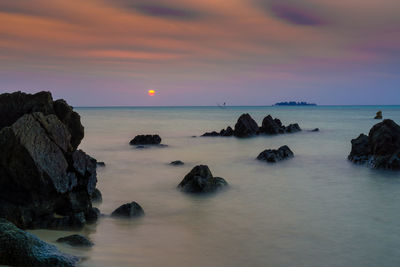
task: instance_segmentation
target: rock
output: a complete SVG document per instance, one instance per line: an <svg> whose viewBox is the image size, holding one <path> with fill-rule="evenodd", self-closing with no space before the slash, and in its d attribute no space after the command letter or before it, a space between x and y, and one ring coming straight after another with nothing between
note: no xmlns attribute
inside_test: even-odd
<svg viewBox="0 0 400 267"><path fill-rule="evenodd" d="M102 195L99 189L95 188L95 189L91 195L91 198L92 202L98 203L102 202Z"/></svg>
<svg viewBox="0 0 400 267"><path fill-rule="evenodd" d="M316 129L308 130L311 132L319 132L319 128L314 128Z"/></svg>
<svg viewBox="0 0 400 267"><path fill-rule="evenodd" d="M173 161L169 164L172 165L176 166L180 165L184 165L184 162L183 162L179 160L175 161Z"/></svg>
<svg viewBox="0 0 400 267"><path fill-rule="evenodd" d="M291 124L286 127L285 130L288 133L293 133L301 131L301 130L300 126L296 123L295 124Z"/></svg>
<svg viewBox="0 0 400 267"><path fill-rule="evenodd" d="M97 208L93 207L86 213L86 217L85 218L87 223L91 224L97 222L101 215L100 210Z"/></svg>
<svg viewBox="0 0 400 267"><path fill-rule="evenodd" d="M10 222L0 218L0 265L42 267L47 266L70 267L75 266L79 262L79 258L74 256L62 253L56 247L41 240L35 236L18 228Z"/></svg>
<svg viewBox="0 0 400 267"><path fill-rule="evenodd" d="M249 137L255 135L259 133L259 128L257 124L254 120L250 115L246 113L247 114L242 114L235 125L234 134L234 136L239 137Z"/></svg>
<svg viewBox="0 0 400 267"><path fill-rule="evenodd" d="M262 126L260 127L260 131L263 133L269 134L273 135L283 133L285 132L285 128L282 125L281 121L278 119L274 119L270 116L272 115L269 115L265 117L262 122Z"/></svg>
<svg viewBox="0 0 400 267"><path fill-rule="evenodd" d="M75 235L72 235L60 238L56 240L59 243L64 243L74 247L92 247L94 244L84 236L77 234L73 234Z"/></svg>
<svg viewBox="0 0 400 267"><path fill-rule="evenodd" d="M370 131L368 136L362 133L358 138L352 140L352 149L348 159L355 163L366 164L372 168L385 169L400 170L400 126L390 119L386 119L381 122L373 126Z"/></svg>
<svg viewBox="0 0 400 267"><path fill-rule="evenodd" d="M210 132L207 132L202 135L202 137L211 137L220 136L220 134L218 132L214 131Z"/></svg>
<svg viewBox="0 0 400 267"><path fill-rule="evenodd" d="M97 166L100 167L105 167L106 166L105 162L97 162Z"/></svg>
<svg viewBox="0 0 400 267"><path fill-rule="evenodd" d="M190 173L187 174L178 186L178 188L185 192L190 193L209 193L214 192L227 186L229 184L222 178L218 177L214 177L209 169L207 165L198 165L192 169Z"/></svg>
<svg viewBox="0 0 400 267"><path fill-rule="evenodd" d="M376 114L375 118L373 119L382 119L383 118L382 113L382 111L378 111Z"/></svg>
<svg viewBox="0 0 400 267"><path fill-rule="evenodd" d="M137 135L135 138L130 141L130 145L156 145L161 143L161 139L159 135Z"/></svg>
<svg viewBox="0 0 400 267"><path fill-rule="evenodd" d="M0 95L0 103L4 103L5 99L11 101L0 106L0 110L10 112L10 119L0 115L0 125L4 126L0 130L0 218L5 218L21 228L39 228L66 229L83 227L86 222L85 216L92 210L90 195L94 190L97 182L96 167L96 161L84 152L75 148L83 136L83 129L78 118L69 106L69 115L56 114L50 93L44 92L33 95L18 93ZM82 132L79 134L71 128L81 128Z"/></svg>
<svg viewBox="0 0 400 267"><path fill-rule="evenodd" d="M222 129L219 134L221 136L230 137L228 136L232 136L234 135L234 131L229 125L226 129Z"/></svg>
<svg viewBox="0 0 400 267"><path fill-rule="evenodd" d="M260 160L273 163L284 160L285 159L293 157L294 155L293 153L288 146L284 145L286 146L282 146L277 150L273 150L269 149L265 150L258 155L257 159Z"/></svg>
<svg viewBox="0 0 400 267"><path fill-rule="evenodd" d="M112 212L111 216L114 217L119 217L132 218L139 217L144 215L144 211L141 206L138 203L134 202L130 202L132 203L128 203L121 206L114 211Z"/></svg>

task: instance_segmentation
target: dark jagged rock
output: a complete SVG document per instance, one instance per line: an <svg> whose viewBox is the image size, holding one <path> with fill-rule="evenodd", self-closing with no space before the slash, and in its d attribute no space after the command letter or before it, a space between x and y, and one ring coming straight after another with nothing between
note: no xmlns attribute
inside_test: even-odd
<svg viewBox="0 0 400 267"><path fill-rule="evenodd" d="M91 198L92 202L96 202L98 203L102 202L102 195L99 189L96 188L91 195Z"/></svg>
<svg viewBox="0 0 400 267"><path fill-rule="evenodd" d="M376 114L375 118L373 119L382 119L383 118L382 111L378 111Z"/></svg>
<svg viewBox="0 0 400 267"><path fill-rule="evenodd" d="M60 238L56 240L59 243L64 243L74 247L91 247L94 245L90 240L83 236L78 234L73 234L75 235L72 235Z"/></svg>
<svg viewBox="0 0 400 267"><path fill-rule="evenodd" d="M234 136L239 137L248 137L259 134L259 128L257 124L251 116L247 113L246 114L242 114L235 125L234 132Z"/></svg>
<svg viewBox="0 0 400 267"><path fill-rule="evenodd" d="M281 146L279 149L275 150L268 149L260 153L257 158L259 160L268 162L273 163L284 160L285 159L293 157L294 155L293 153L288 146L284 145L286 146Z"/></svg>
<svg viewBox="0 0 400 267"><path fill-rule="evenodd" d="M130 141L130 145L157 145L161 143L161 139L159 135L136 135L135 138Z"/></svg>
<svg viewBox="0 0 400 267"><path fill-rule="evenodd" d="M218 132L214 131L210 132L207 132L202 135L204 137L213 137L220 136L220 134Z"/></svg>
<svg viewBox="0 0 400 267"><path fill-rule="evenodd" d="M232 136L234 135L234 131L229 125L226 129L222 129L219 134L221 136L230 137L228 136Z"/></svg>
<svg viewBox="0 0 400 267"><path fill-rule="evenodd" d="M86 217L85 218L87 223L91 224L94 223L100 218L101 214L99 209L94 207L93 207L86 213Z"/></svg>
<svg viewBox="0 0 400 267"><path fill-rule="evenodd" d="M46 266L71 267L75 266L79 262L79 258L74 256L62 253L56 247L41 240L35 236L20 229L10 222L0 218L0 265L21 266L43 267Z"/></svg>
<svg viewBox="0 0 400 267"><path fill-rule="evenodd" d="M97 165L99 167L105 167L106 166L105 162L99 162L98 160Z"/></svg>
<svg viewBox="0 0 400 267"><path fill-rule="evenodd" d="M75 148L83 136L83 128L80 122L79 115L73 115L72 107L69 111L70 115L59 118L54 111L52 98L50 93L44 92L33 95L18 93L0 95L0 104L6 100L11 101L4 105L0 105L0 110L9 112L11 119L2 117L0 133L0 217L5 218L21 228L47 228L62 229L83 227L86 222L85 217L92 208L90 197L96 186L96 161L84 152ZM82 135L70 130L74 124L79 124L82 131ZM74 145L71 140L75 140Z"/></svg>
<svg viewBox="0 0 400 267"><path fill-rule="evenodd" d="M173 161L169 164L172 165L177 166L181 165L185 165L183 164L185 163L179 160L175 161Z"/></svg>
<svg viewBox="0 0 400 267"><path fill-rule="evenodd" d="M285 130L288 133L293 133L301 131L301 130L300 126L296 123L295 124L291 124L286 127Z"/></svg>
<svg viewBox="0 0 400 267"><path fill-rule="evenodd" d="M138 203L134 202L130 202L132 203L128 203L121 206L114 211L112 212L111 216L114 217L119 217L132 218L139 217L144 215L144 211L141 206Z"/></svg>
<svg viewBox="0 0 400 267"><path fill-rule="evenodd" d="M198 165L192 169L190 173L187 174L178 186L178 188L185 192L190 193L211 193L223 188L229 184L222 178L218 177L214 177L209 169L207 165Z"/></svg>
<svg viewBox="0 0 400 267"><path fill-rule="evenodd" d="M261 127L259 127L249 114L242 114L239 118L235 126L234 130L228 126L227 129L223 129L219 132L214 131L205 133L201 136L224 136L249 137L263 133L269 135L273 135L287 133L293 133L301 131L300 127L297 123L286 126L286 128L278 118L273 119L270 114L263 119Z"/></svg>
<svg viewBox="0 0 400 267"><path fill-rule="evenodd" d="M355 163L364 164L364 163L373 168L385 169L400 170L400 126L390 119L385 119L385 120L373 126L370 131L368 136L364 134L360 134L358 138L352 140L352 149L348 159Z"/></svg>
<svg viewBox="0 0 400 267"><path fill-rule="evenodd" d="M262 127L261 125L260 130L262 133L274 135L275 134L280 134L285 132L285 127L284 127L279 119L274 119L270 116L272 115L269 115L265 117L262 122Z"/></svg>

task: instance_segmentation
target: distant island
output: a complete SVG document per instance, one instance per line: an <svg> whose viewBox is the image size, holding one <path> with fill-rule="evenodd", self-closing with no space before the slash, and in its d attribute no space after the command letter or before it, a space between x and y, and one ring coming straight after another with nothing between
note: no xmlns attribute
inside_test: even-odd
<svg viewBox="0 0 400 267"><path fill-rule="evenodd" d="M318 105L314 103L300 102L291 101L289 102L279 102L273 105L276 106L316 106Z"/></svg>

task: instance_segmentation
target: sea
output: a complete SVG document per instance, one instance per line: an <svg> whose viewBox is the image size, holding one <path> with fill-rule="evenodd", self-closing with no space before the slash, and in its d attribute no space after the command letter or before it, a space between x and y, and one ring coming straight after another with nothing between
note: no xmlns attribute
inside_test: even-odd
<svg viewBox="0 0 400 267"><path fill-rule="evenodd" d="M217 107L78 107L74 109L80 114L85 130L85 136L80 148L107 166L98 168L98 186L103 196L103 202L96 205L103 215L96 224L87 226L81 231L65 231L31 230L38 237L57 246L61 251L82 257L81 266L137 266L172 267L183 266L198 267L227 266L231 267L254 266L355 267L400 266L400 172L373 169L347 161L351 148L351 140L361 133L368 133L371 127L380 121L374 119L376 112L382 109L384 117L400 123L400 106L263 106ZM247 112L260 124L265 116L270 115L281 120L283 124L298 123L304 131L298 133L240 139L233 137L199 137L206 132L234 126L239 116ZM177 185L193 167L201 164L208 165L213 175L225 178L230 186L226 190L206 196L189 195L177 190ZM256 160L257 155L265 149L276 149L287 144L295 155L292 159L273 164ZM133 201L139 203L145 211L145 216L130 220L113 218L109 216L118 206ZM141 149L129 145L129 140L140 134L159 134L166 145ZM77 233L87 236L95 245L91 248L75 248L55 242L57 238ZM183 166L170 166L170 161L184 161ZM315 128L319 128L320 132L310 132Z"/></svg>

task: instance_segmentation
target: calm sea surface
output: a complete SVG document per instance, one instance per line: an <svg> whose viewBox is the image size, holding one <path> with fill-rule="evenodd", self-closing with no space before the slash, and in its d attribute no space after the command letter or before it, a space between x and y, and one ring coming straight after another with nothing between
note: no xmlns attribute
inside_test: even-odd
<svg viewBox="0 0 400 267"><path fill-rule="evenodd" d="M215 107L131 108L75 108L81 114L86 136L79 147L108 166L98 169L98 187L103 194L103 203L98 206L102 213L109 215L114 209L127 202L136 201L144 208L146 215L142 218L130 221L103 217L94 225L86 227L81 233L88 236L96 245L91 249L77 249L55 243L57 238L74 232L36 230L32 232L46 241L56 244L62 251L83 257L82 266L276 266L400 266L400 172L380 171L352 164L345 159L351 150L350 140L369 130L377 121L373 119L377 110L382 110L385 118L391 118L400 124L400 106L327 106L315 107L228 107L224 109ZM233 127L241 113L249 113L260 125L263 117L269 114L282 120L284 124L298 122L304 131L300 133L275 136L261 136L248 139L191 137L212 130L219 130L229 125ZM224 177L231 186L228 190L206 197L186 195L177 190L176 186L191 169L197 164L207 164L214 175ZM272 165L254 160L263 149L276 148L287 144L296 156L292 159ZM167 148L136 149L128 144L136 134L159 134ZM186 165L175 167L167 164L175 160L182 160ZM306 132L316 127L320 128L320 132Z"/></svg>

